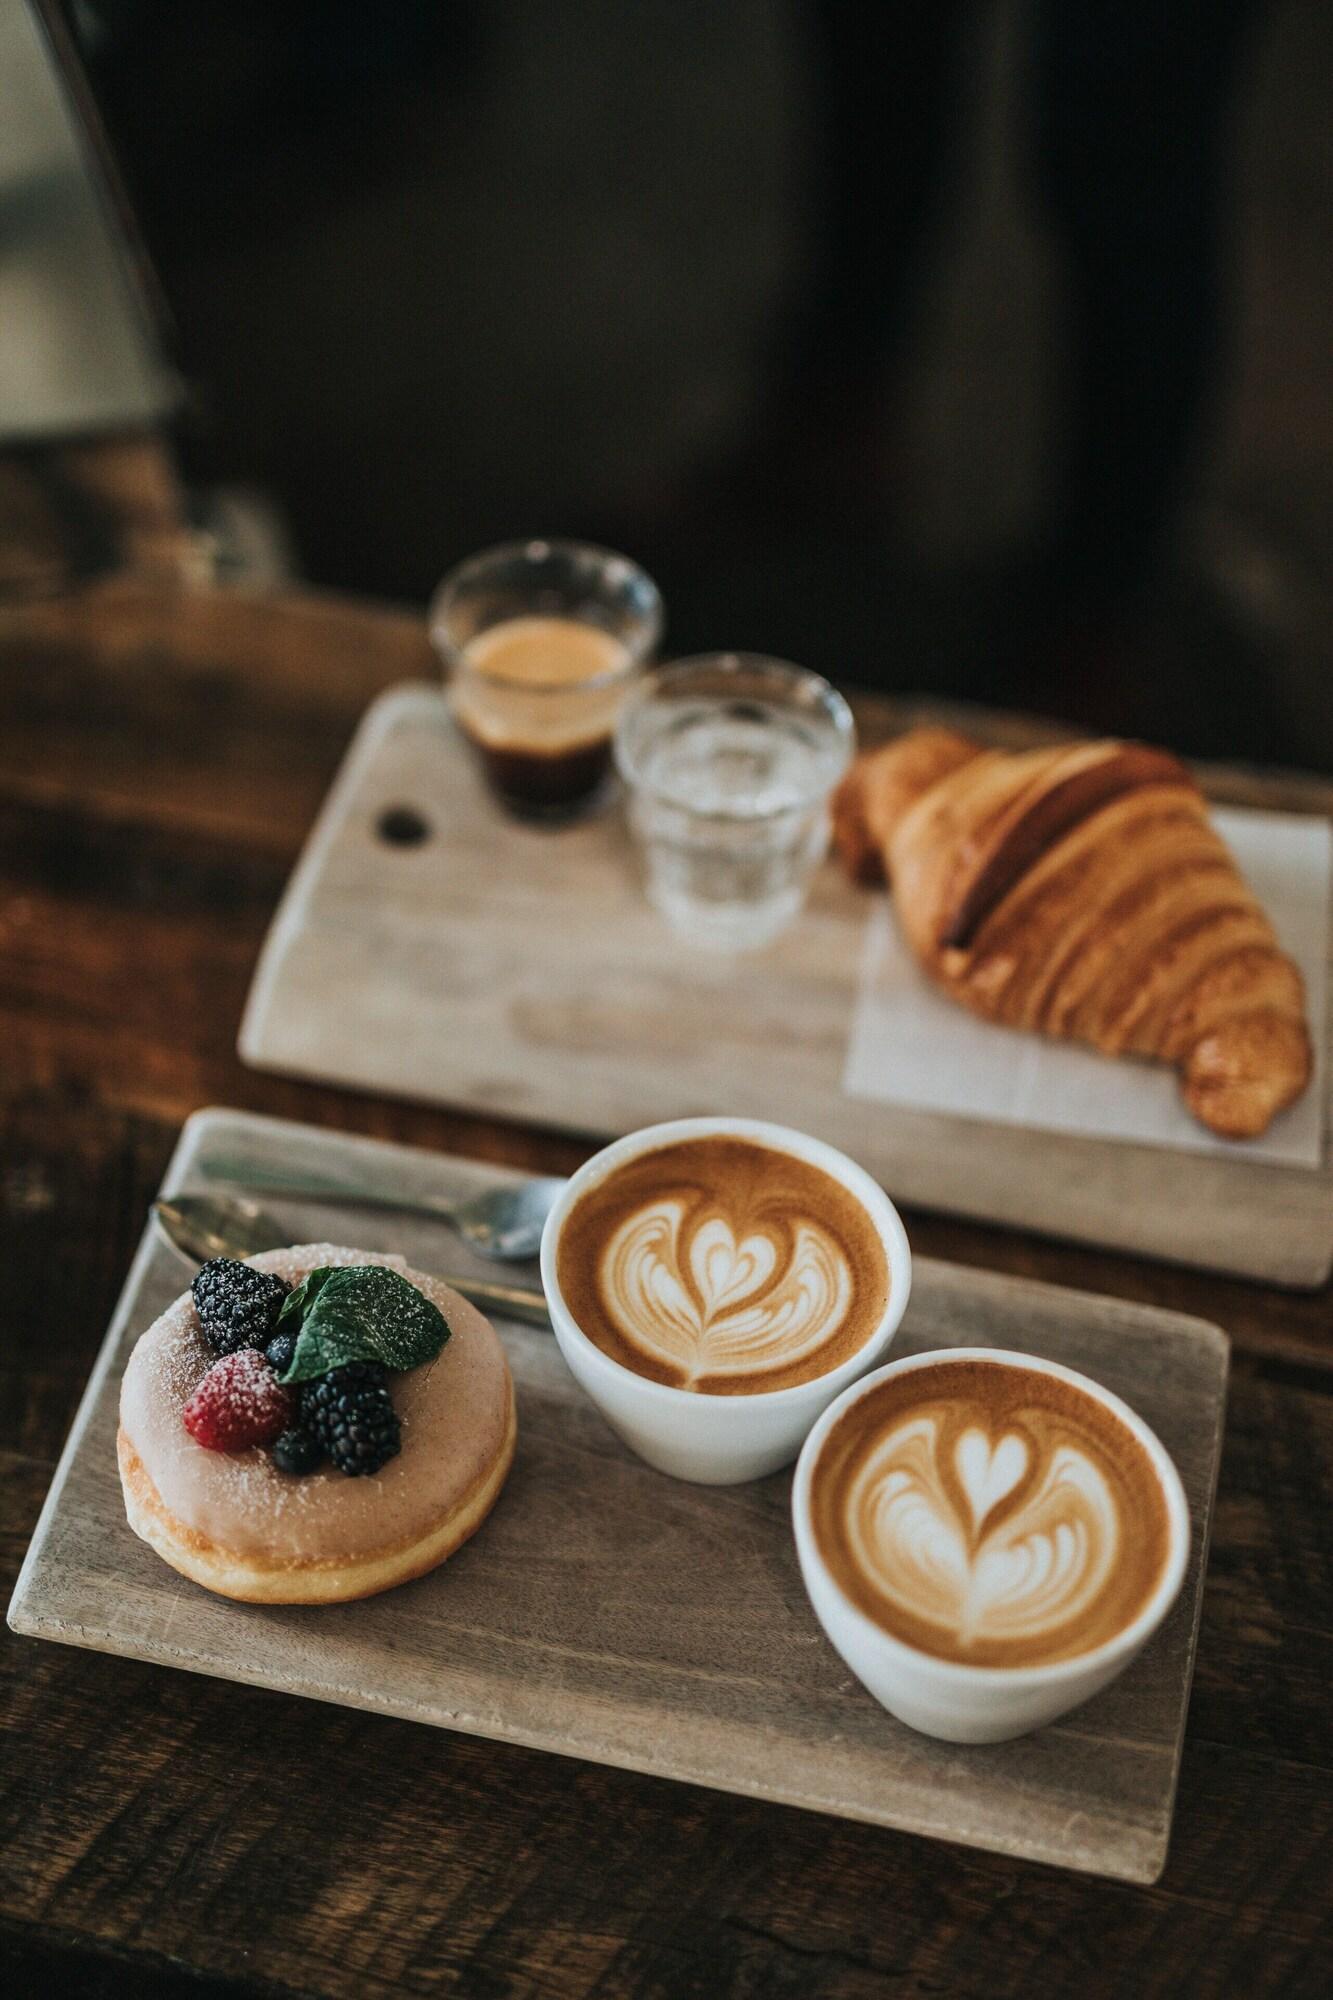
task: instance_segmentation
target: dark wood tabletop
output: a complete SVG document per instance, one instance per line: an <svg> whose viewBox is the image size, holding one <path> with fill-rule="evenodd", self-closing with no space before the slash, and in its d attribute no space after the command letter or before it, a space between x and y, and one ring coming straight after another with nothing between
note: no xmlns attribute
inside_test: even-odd
<svg viewBox="0 0 1333 2000"><path fill-rule="evenodd" d="M1219 1322L1235 1342L1225 1453L1173 1844L1161 1884L1141 1889L4 1634L0 1816L0 1977L13 1995L469 1994L499 2000L571 1995L783 1996L1325 1993L1333 1989L1333 1588L1333 1316L1329 1294L1290 1294L908 1211L921 1252L1176 1307ZM0 607L0 1423L6 1597L180 1121L198 1105L232 1104L547 1171L571 1170L590 1148L564 1136L252 1074L234 1054L238 1016L262 936L301 841L358 716L377 689L431 667L419 617L308 594L255 598L202 589L163 570ZM1333 808L1329 786L1236 779L1238 794Z"/></svg>

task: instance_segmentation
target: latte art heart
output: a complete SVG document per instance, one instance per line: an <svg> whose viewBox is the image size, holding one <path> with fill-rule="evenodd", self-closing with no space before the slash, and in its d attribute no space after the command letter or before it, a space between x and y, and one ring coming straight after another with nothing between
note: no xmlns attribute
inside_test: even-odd
<svg viewBox="0 0 1333 2000"><path fill-rule="evenodd" d="M892 1635L940 1657L983 1667L1040 1664L1077 1656L1106 1641L1134 1617L1161 1575L1169 1541L1166 1503L1150 1457L1132 1430L1101 1403L1067 1380L982 1359L958 1359L892 1374L852 1405L822 1446L811 1495L812 1524L825 1562L851 1600Z"/></svg>
<svg viewBox="0 0 1333 2000"><path fill-rule="evenodd" d="M1007 1435L995 1446L981 1429L969 1429L958 1439L954 1452L954 1460L970 1509L974 1527L979 1527L994 1506L1016 1486L1026 1470L1029 1456L1028 1449L1022 1438L1013 1434Z"/></svg>
<svg viewBox="0 0 1333 2000"><path fill-rule="evenodd" d="M882 1325L891 1289L887 1256L878 1224L862 1201L826 1171L793 1154L726 1133L687 1139L639 1154L588 1187L563 1221L556 1261L561 1295L580 1332L620 1365L658 1383L707 1395L759 1395L814 1379L846 1362Z"/></svg>
<svg viewBox="0 0 1333 2000"><path fill-rule="evenodd" d="M836 1241L813 1221L801 1221L785 1232L758 1230L738 1236L730 1221L718 1212L701 1214L683 1200L664 1197L648 1203L621 1223L607 1243L599 1275L602 1298L624 1341L669 1368L684 1387L703 1377L739 1376L801 1361L835 1335L847 1314L852 1292L851 1271Z"/></svg>
<svg viewBox="0 0 1333 2000"><path fill-rule="evenodd" d="M1028 1477L1031 1448L1016 1432L992 1440L976 1427L964 1431L952 1445L953 1482L942 1463L942 1419L925 1414L903 1421L870 1453L848 1493L847 1533L854 1555L878 1588L907 1612L948 1629L964 1649L979 1639L1039 1640L1048 1632L1083 1615L1099 1595L1116 1560L1121 1531L1116 1502L1106 1479L1091 1457L1070 1444L1060 1446ZM1003 1506L1022 1487L1017 1506Z"/></svg>

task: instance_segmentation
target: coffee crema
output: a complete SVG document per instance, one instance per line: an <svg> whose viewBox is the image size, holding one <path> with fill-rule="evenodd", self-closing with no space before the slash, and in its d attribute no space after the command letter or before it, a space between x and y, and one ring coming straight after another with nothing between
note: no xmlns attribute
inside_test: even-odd
<svg viewBox="0 0 1333 2000"><path fill-rule="evenodd" d="M609 1357L650 1380L708 1395L760 1394L810 1380L838 1367L872 1337L883 1319L889 1295L889 1265L881 1234L863 1204L832 1175L786 1152L742 1138L720 1135L666 1144L613 1169L577 1200L561 1229L555 1268L566 1306L583 1333Z"/></svg>
<svg viewBox="0 0 1333 2000"><path fill-rule="evenodd" d="M457 722L475 746L496 789L515 805L540 811L572 805L595 791L610 772L612 732L629 680L630 654L622 640L612 633L570 616L519 615L482 630L466 643L451 686L451 702Z"/></svg>
<svg viewBox="0 0 1333 2000"><path fill-rule="evenodd" d="M811 1523L819 1554L847 1597L890 1635L938 1658L984 1667L1028 1667L1069 1659L1099 1647L1135 1620L1160 1580L1171 1548L1167 1502L1152 1459L1136 1436L1109 1409L1074 1385L1030 1368L972 1360L934 1364L891 1377L854 1403L828 1433L812 1472Z"/></svg>

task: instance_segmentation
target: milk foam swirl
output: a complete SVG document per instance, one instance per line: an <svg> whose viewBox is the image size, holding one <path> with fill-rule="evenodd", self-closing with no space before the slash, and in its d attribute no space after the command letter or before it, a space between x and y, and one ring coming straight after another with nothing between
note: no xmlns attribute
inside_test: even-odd
<svg viewBox="0 0 1333 2000"><path fill-rule="evenodd" d="M665 1195L649 1200L624 1219L607 1240L598 1275L602 1301L622 1338L632 1347L668 1368L684 1387L703 1377L739 1377L798 1364L836 1335L850 1310L853 1274L840 1244L813 1219L796 1220L787 1228L736 1228L721 1210Z"/></svg>
<svg viewBox="0 0 1333 2000"><path fill-rule="evenodd" d="M1078 1441L1038 1442L1018 1428L993 1434L979 1424L953 1431L938 1411L905 1415L868 1453L846 1491L845 1533L852 1558L889 1602L951 1635L962 1658L979 1641L1021 1641L1034 1644L1090 1615L1116 1566L1123 1530L1117 1499L1097 1460Z"/></svg>
<svg viewBox="0 0 1333 2000"><path fill-rule="evenodd" d="M809 1381L840 1366L872 1338L883 1322L890 1292L889 1261L879 1226L864 1202L831 1174L798 1156L727 1132L683 1139L636 1155L589 1184L560 1227L555 1263L562 1300L581 1332L619 1365L661 1384L707 1395L758 1395Z"/></svg>

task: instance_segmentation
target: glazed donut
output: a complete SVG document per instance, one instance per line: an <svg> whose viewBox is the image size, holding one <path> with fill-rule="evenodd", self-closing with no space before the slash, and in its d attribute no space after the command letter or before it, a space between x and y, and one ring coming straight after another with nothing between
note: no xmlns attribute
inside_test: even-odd
<svg viewBox="0 0 1333 2000"><path fill-rule="evenodd" d="M434 1361L390 1378L391 1397L401 1426L401 1451L370 1478L350 1478L328 1466L300 1478L280 1472L262 1447L233 1452L204 1449L184 1428L182 1410L216 1357L206 1344L190 1292L183 1293L137 1341L121 1386L118 1457L128 1523L173 1569L218 1594L253 1603L320 1604L365 1597L414 1578L437 1566L476 1531L496 1501L513 1460L516 1438L514 1393L508 1364L495 1330L476 1309L440 1281L408 1268L401 1258L317 1244L263 1253L246 1261L295 1285L319 1266L381 1264L394 1269L440 1308L452 1334Z"/></svg>

